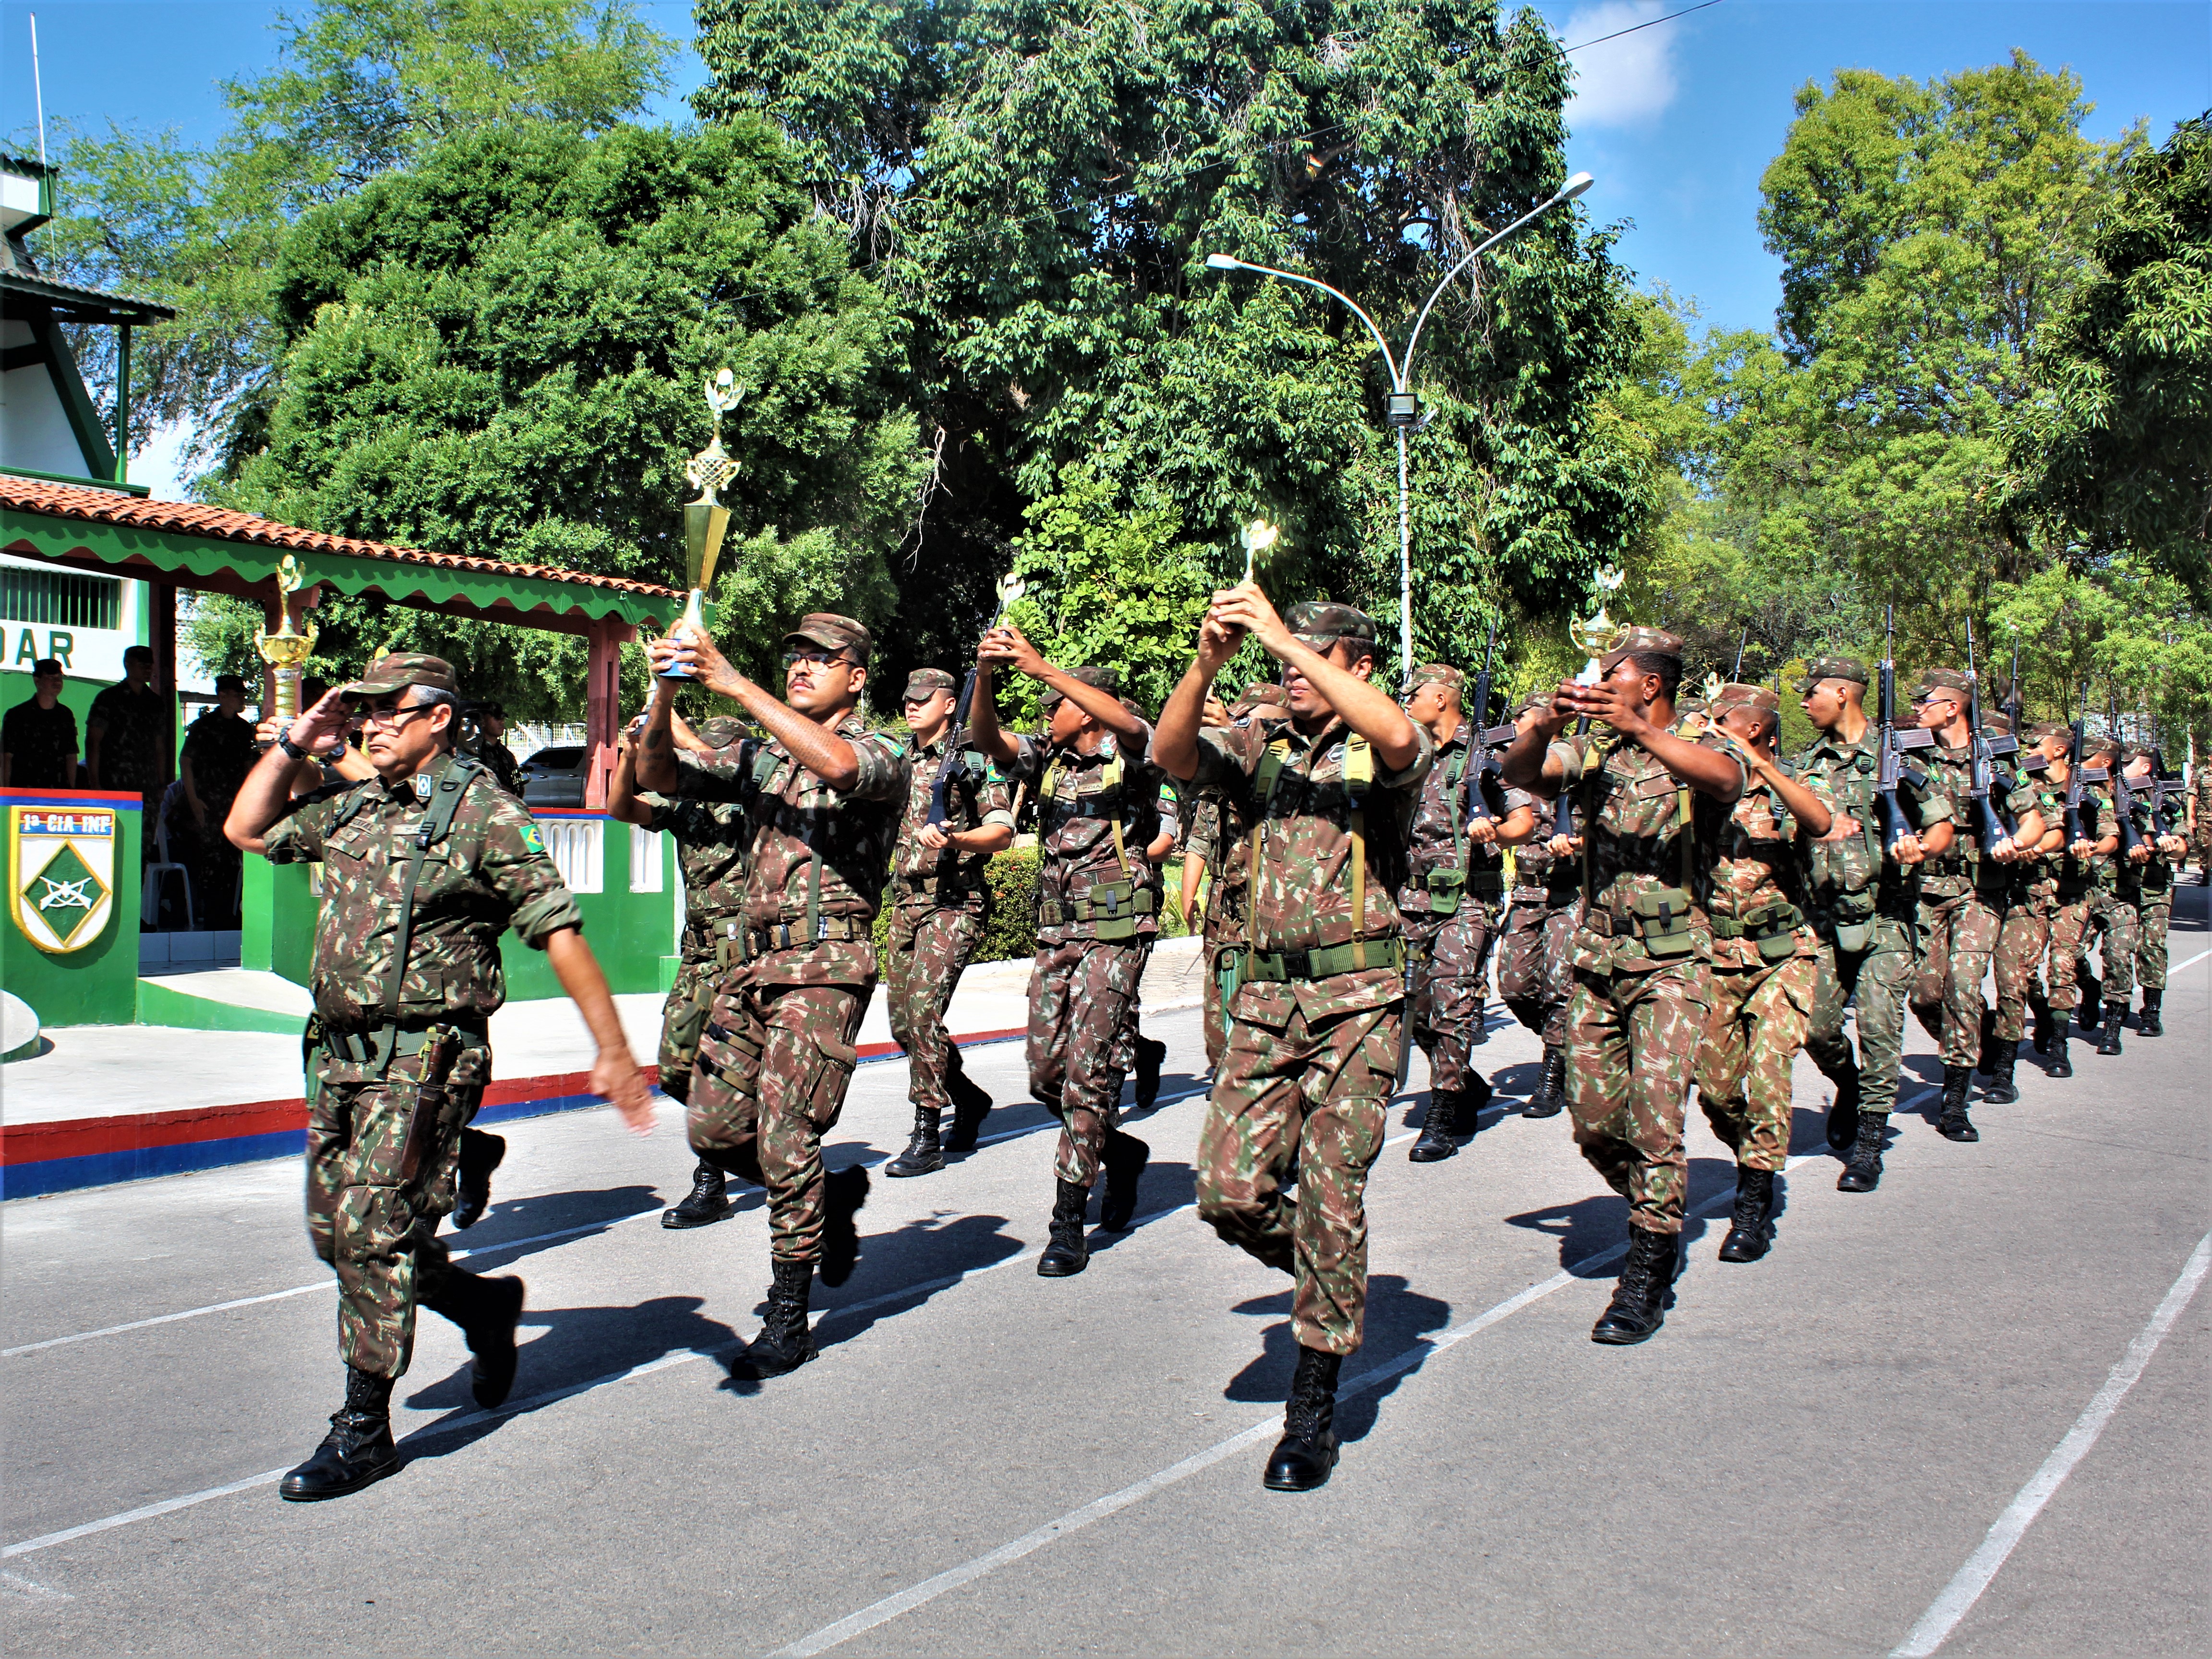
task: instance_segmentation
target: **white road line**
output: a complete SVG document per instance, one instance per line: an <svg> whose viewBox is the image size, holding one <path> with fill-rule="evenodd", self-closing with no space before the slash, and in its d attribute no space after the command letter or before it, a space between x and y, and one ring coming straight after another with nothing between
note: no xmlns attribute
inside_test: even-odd
<svg viewBox="0 0 2212 1659"><path fill-rule="evenodd" d="M2199 1243L2181 1273L2073 1427L1996 1522L1981 1544L1892 1654L1891 1659L1924 1659L1936 1653L1987 1588L2052 1495L2091 1449L2212 1267L2212 1233Z"/></svg>
<svg viewBox="0 0 2212 1659"><path fill-rule="evenodd" d="M145 1519L156 1517L224 1496L276 1481L288 1471L277 1469L185 1496L165 1500L111 1516L0 1548L0 1559L10 1559Z"/></svg>

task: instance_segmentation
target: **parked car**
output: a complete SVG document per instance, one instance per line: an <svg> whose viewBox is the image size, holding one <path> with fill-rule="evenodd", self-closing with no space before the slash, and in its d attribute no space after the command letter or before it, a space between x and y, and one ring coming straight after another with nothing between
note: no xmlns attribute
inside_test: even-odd
<svg viewBox="0 0 2212 1659"><path fill-rule="evenodd" d="M588 749L580 745L562 745L539 749L521 763L525 803L531 807L581 808L585 804Z"/></svg>

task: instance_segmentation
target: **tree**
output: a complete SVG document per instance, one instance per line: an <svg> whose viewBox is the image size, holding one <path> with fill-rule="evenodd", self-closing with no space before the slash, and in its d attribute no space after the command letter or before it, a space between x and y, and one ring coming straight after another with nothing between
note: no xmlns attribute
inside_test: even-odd
<svg viewBox="0 0 2212 1659"><path fill-rule="evenodd" d="M1542 199L1564 175L1565 59L1533 10L1506 24L1488 0L1334 0L1264 9L1237 0L963 0L817 5L794 0L701 0L701 51L714 79L695 102L710 119L758 110L779 122L806 159L815 191L914 314L917 402L938 459L933 501L953 505L927 572L990 565L1020 533L1019 507L1048 500L1079 461L1128 514L1164 514L1194 544L1225 548L1234 527L1260 512L1283 523L1295 556L1280 569L1284 597L1319 591L1396 617L1395 449L1382 426L1382 368L1356 319L1312 293L1205 271L1212 250L1311 274L1346 290L1399 337L1423 298L1474 239ZM1583 234L1565 212L1528 229L1447 295L1425 331L1419 374L1431 422L1414 440L1417 651L1462 657L1480 649L1481 617L1503 607L1555 616L1562 590L1624 548L1645 507L1642 448L1602 405L1632 344L1608 234ZM985 480L1011 471L1018 495Z"/></svg>
<svg viewBox="0 0 2212 1659"><path fill-rule="evenodd" d="M2126 167L2118 197L2091 244L2101 270L2081 286L2046 332L2036 379L2041 395L2022 407L2011 446L2019 509L2045 517L2078 563L2131 552L2185 586L2199 610L2212 605L2208 537L2212 537L2212 118L2181 123L2161 149L2138 152Z"/></svg>
<svg viewBox="0 0 2212 1659"><path fill-rule="evenodd" d="M1894 600L1911 648L1947 658L1962 653L1964 617L1985 603L1992 581L2025 581L2051 556L2006 500L2004 447L2011 414L2029 398L2042 332L2094 272L2090 239L2136 137L2104 145L2081 136L2088 108L2071 73L2047 73L2017 52L2008 64L1923 84L1857 70L1839 71L1828 90L1804 88L1783 151L1765 172L1760 221L1768 247L1784 259L1781 346L1796 371L1771 416L1748 426L1730 461L1730 489L1759 510L1760 546L1791 566L1851 570L1874 600Z"/></svg>
<svg viewBox="0 0 2212 1659"><path fill-rule="evenodd" d="M106 135L76 133L65 149L59 214L40 235L40 258L62 279L156 299L178 307L177 321L137 335L131 379L141 438L156 424L186 422L204 456L220 445L231 416L265 399L283 342L270 286L288 227L304 211L335 201L451 135L511 120L549 120L583 132L605 131L664 87L674 42L641 22L628 0L319 0L304 15L278 12L279 64L267 76L223 83L232 124L207 150L182 147L173 132L147 134L111 125ZM73 343L96 398L112 395L114 331L76 330Z"/></svg>
<svg viewBox="0 0 2212 1659"><path fill-rule="evenodd" d="M894 601L883 555L902 535L924 466L898 395L903 325L883 292L853 270L842 233L814 212L780 139L757 119L694 132L623 127L595 139L550 124L507 122L450 137L409 166L305 215L287 232L269 291L284 357L264 411L234 428L235 471L210 491L214 500L314 528L460 553L682 584L684 573L677 505L692 493L680 470L709 434L703 377L726 365L749 391L724 426L725 446L742 464L716 596L734 659L757 674L771 671L784 622L806 609L834 609L880 623ZM354 666L397 627L401 642L457 658L472 690L503 694L517 714L574 713L580 647L575 641L333 599L317 615L331 666ZM223 639L216 607L208 641Z"/></svg>

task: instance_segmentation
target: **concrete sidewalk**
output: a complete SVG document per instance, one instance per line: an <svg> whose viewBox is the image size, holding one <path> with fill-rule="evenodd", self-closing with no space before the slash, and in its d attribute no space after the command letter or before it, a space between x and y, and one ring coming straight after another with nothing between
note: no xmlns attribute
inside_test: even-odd
<svg viewBox="0 0 2212 1659"><path fill-rule="evenodd" d="M267 1033L132 1025L64 1028L48 1033L49 1050L0 1068L0 1190L10 1198L289 1154L304 1144L305 1110L298 1038ZM585 1086L594 1049L578 1012L565 998L508 1004L491 1021L495 1073L479 1121L489 1122L594 1104ZM964 974L947 1019L958 1042L1007 1040L1025 1030L1029 961L983 963ZM1147 1012L1195 1006L1202 994L1198 939L1164 940L1156 947L1142 987ZM664 998L656 993L615 998L635 1054L650 1066L657 1052ZM898 1058L881 992L872 998L860 1035L863 1061ZM269 1006L274 995L264 975L240 975L238 994ZM304 1019L306 993L290 988Z"/></svg>

